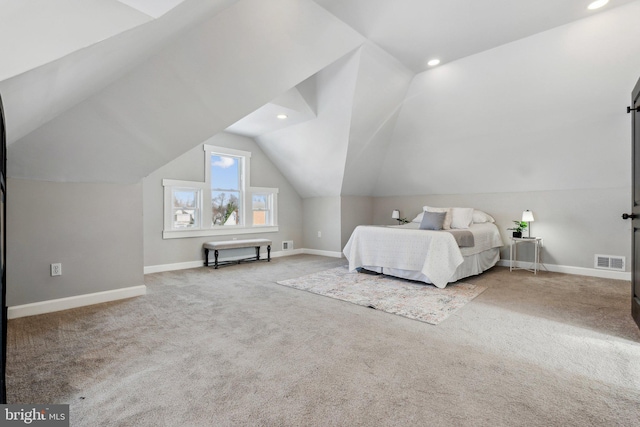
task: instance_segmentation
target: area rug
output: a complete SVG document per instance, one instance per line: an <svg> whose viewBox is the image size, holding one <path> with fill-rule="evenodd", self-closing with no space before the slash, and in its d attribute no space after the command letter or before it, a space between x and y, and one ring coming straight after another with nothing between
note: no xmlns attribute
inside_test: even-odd
<svg viewBox="0 0 640 427"><path fill-rule="evenodd" d="M381 275L353 272L349 272L346 265L293 279L278 281L278 284L353 303L435 325L440 323L484 291L486 287L465 283L453 283L448 285L443 290L432 285Z"/></svg>

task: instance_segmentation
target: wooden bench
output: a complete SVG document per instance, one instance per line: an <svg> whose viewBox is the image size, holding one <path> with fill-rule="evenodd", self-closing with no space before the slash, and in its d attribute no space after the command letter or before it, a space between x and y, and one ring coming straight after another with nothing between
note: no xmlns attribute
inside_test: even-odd
<svg viewBox="0 0 640 427"><path fill-rule="evenodd" d="M220 241L208 242L203 244L204 252L204 265L209 267L209 251L214 250L214 268L217 269L219 265L222 265L234 263L239 263L243 261L260 261L260 246L267 246L267 262L270 262L270 253L272 241L268 239L246 239L244 240L238 240ZM243 258L238 260L222 261L218 262L219 250L230 249L247 248L250 247L255 247L256 253L255 257Z"/></svg>

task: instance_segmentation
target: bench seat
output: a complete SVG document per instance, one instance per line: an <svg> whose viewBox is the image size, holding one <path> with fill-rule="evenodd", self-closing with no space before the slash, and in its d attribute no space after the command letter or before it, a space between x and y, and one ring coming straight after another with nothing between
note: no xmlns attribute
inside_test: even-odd
<svg viewBox="0 0 640 427"><path fill-rule="evenodd" d="M208 242L203 244L204 252L204 265L209 267L209 251L214 250L214 268L217 269L219 265L222 265L232 263L239 263L242 261L260 261L260 246L267 246L267 261L270 262L270 253L272 241L268 239L245 239L243 240L238 240L218 241ZM230 249L247 248L250 247L255 247L256 253L255 257L244 258L239 260L227 261L218 261L219 250Z"/></svg>

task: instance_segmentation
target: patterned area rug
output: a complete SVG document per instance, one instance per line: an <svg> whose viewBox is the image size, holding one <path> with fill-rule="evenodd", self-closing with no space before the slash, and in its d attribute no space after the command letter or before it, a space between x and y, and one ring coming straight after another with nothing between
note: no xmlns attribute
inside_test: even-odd
<svg viewBox="0 0 640 427"><path fill-rule="evenodd" d="M350 274L347 267L343 266L304 276L294 279L280 281L276 283L283 285L342 300L435 325L440 323L460 308L484 291L486 287L460 282L447 285L443 290L432 285L395 278L388 276L354 272Z"/></svg>

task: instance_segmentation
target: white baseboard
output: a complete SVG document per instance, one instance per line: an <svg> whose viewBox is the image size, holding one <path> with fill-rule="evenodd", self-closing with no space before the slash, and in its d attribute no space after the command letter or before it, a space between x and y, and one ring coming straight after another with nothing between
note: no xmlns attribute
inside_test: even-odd
<svg viewBox="0 0 640 427"><path fill-rule="evenodd" d="M190 261L186 262L149 266L144 266L144 274L148 274L171 271L202 267L204 266L203 260L198 260L196 261ZM292 250L271 252L271 257L274 258L303 254L307 254L331 257L339 258L343 257L342 252L316 250L312 249L294 249Z"/></svg>
<svg viewBox="0 0 640 427"><path fill-rule="evenodd" d="M190 261L186 262L149 266L144 266L144 274L148 274L171 271L203 267L205 262L201 259L196 261ZM271 251L271 258L275 258L289 256L306 253L304 249L292 249L294 250L280 251ZM266 254L261 252L261 259L266 259ZM234 259L232 258L226 258L221 260Z"/></svg>
<svg viewBox="0 0 640 427"><path fill-rule="evenodd" d="M271 257L274 258L290 256L302 254L304 253L304 249L294 249L290 250L273 252L271 253Z"/></svg>
<svg viewBox="0 0 640 427"><path fill-rule="evenodd" d="M193 261L177 263L159 265L149 266L144 266L144 274L149 274L169 271L173 271L187 269L202 267L204 264L203 260L199 260L197 261Z"/></svg>
<svg viewBox="0 0 640 427"><path fill-rule="evenodd" d="M602 278L629 281L631 281L631 272L623 272L579 267L548 264L545 263L540 265L539 271L545 271L556 272L575 275L579 275ZM522 261L516 261L515 266L519 268L528 268L532 265L530 262ZM506 267L510 266L510 260L500 260L497 265Z"/></svg>
<svg viewBox="0 0 640 427"><path fill-rule="evenodd" d="M548 271L576 275L580 275L610 279L631 281L631 273L597 269L549 264L542 264L541 271ZM144 267L144 274L203 267L203 260ZM341 252L310 249L296 249L288 251L271 252L271 257L275 258L303 254L307 254L338 258L342 258L343 254ZM516 266L520 268L526 268L532 264L524 261L517 261ZM499 260L497 265L506 267L510 266L510 260Z"/></svg>
<svg viewBox="0 0 640 427"><path fill-rule="evenodd" d="M75 296L15 306L8 307L8 318L11 319L53 312L139 296L146 294L146 285L141 285L132 287ZM627 281L631 281L631 273L578 267L549 264L542 264L541 271L547 271ZM144 274L184 269L202 267L203 260L187 262L144 267ZM308 249L294 249L296 250L272 252L271 256L275 258L300 254L307 254L341 258L343 253L332 251L327 251ZM510 267L510 260L499 260L497 266ZM529 262L519 261L515 265L521 268L531 266Z"/></svg>
<svg viewBox="0 0 640 427"><path fill-rule="evenodd" d="M146 285L137 286L113 290L75 296L45 301L16 306L8 307L8 318L11 319L59 311L123 299L144 295L146 294Z"/></svg>
<svg viewBox="0 0 640 427"><path fill-rule="evenodd" d="M303 249L303 253L306 254L316 255L330 257L338 258L342 258L343 256L342 252L329 251L310 249Z"/></svg>

